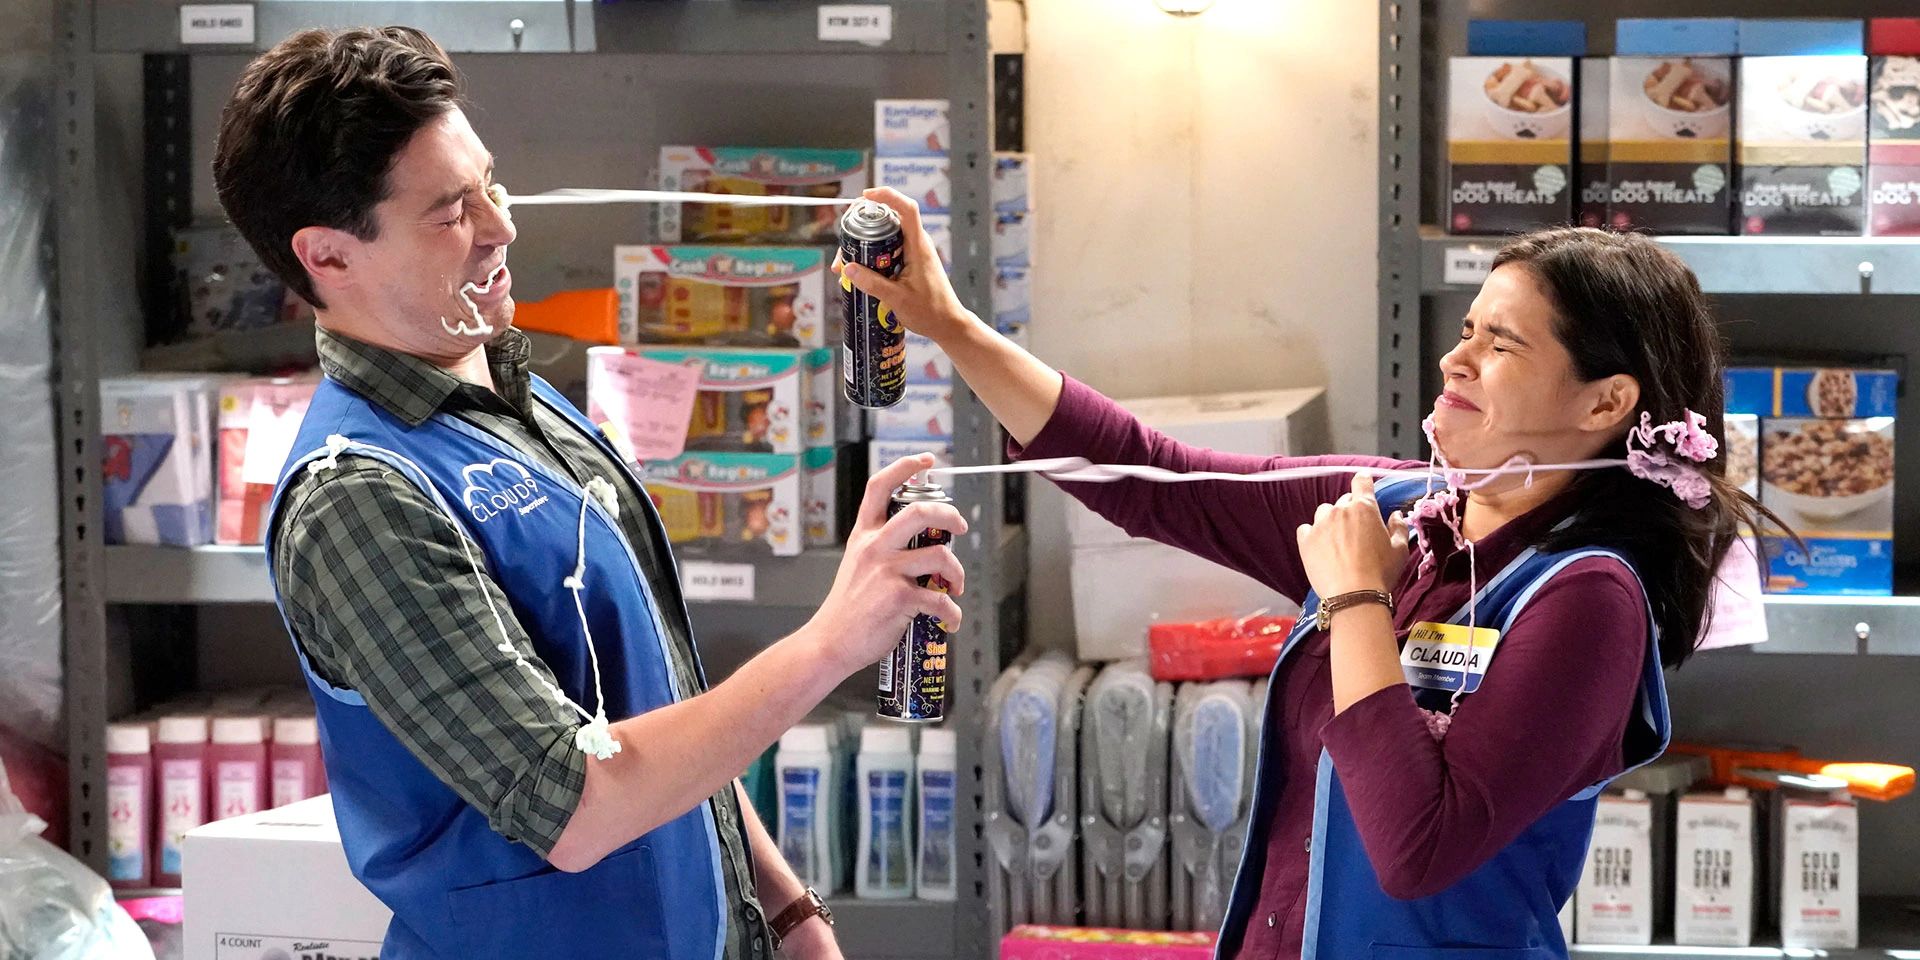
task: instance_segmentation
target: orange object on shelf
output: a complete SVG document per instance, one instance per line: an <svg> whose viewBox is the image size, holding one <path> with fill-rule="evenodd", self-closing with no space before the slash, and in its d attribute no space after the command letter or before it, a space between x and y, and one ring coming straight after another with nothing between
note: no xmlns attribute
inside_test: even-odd
<svg viewBox="0 0 1920 960"><path fill-rule="evenodd" d="M522 330L554 334L588 342L612 345L617 343L618 297L614 288L594 288L588 289L561 291L539 301L516 301L513 325Z"/></svg>
<svg viewBox="0 0 1920 960"><path fill-rule="evenodd" d="M1675 743L1670 748L1671 752L1708 757L1711 766L1710 781L1717 786L1739 786L1767 790L1774 789L1777 784L1770 780L1742 775L1741 770L1767 771L1820 775L1844 781L1854 797L1879 801L1890 801L1911 793L1915 785L1915 769L1901 765L1867 762L1838 762L1806 758L1790 748L1758 749Z"/></svg>
<svg viewBox="0 0 1920 960"><path fill-rule="evenodd" d="M1271 673L1286 639L1296 622L1294 617L1252 616L1190 623L1156 623L1148 627L1150 672L1155 680L1172 682L1216 680L1237 677L1264 677Z"/></svg>

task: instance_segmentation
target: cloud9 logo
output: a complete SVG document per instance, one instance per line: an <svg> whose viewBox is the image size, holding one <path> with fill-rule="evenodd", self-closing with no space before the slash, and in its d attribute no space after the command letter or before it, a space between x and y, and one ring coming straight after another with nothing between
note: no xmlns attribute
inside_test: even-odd
<svg viewBox="0 0 1920 960"><path fill-rule="evenodd" d="M537 481L523 466L510 460L497 458L489 462L472 464L464 468L462 474L468 485L463 492L463 502L476 521L483 523L503 513L513 512L524 516L550 499L541 492Z"/></svg>

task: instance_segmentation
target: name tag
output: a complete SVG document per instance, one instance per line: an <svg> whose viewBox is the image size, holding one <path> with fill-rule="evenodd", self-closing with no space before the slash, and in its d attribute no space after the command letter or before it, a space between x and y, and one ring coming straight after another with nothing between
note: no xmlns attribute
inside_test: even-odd
<svg viewBox="0 0 1920 960"><path fill-rule="evenodd" d="M1478 689L1500 641L1500 631L1486 627L1472 628L1462 625L1421 622L1414 625L1402 650L1401 661L1406 682L1415 687L1452 692L1472 693Z"/></svg>

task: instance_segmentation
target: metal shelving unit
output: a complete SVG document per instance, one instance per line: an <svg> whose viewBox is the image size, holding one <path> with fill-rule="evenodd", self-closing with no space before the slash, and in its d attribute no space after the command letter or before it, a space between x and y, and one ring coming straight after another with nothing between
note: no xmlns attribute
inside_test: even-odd
<svg viewBox="0 0 1920 960"><path fill-rule="evenodd" d="M1463 54L1469 17L1585 20L1591 50L1604 56L1616 17L1735 16L1895 16L1875 0L1606 0L1381 0L1379 58L1379 448L1385 455L1416 460L1424 456L1421 423L1438 388L1435 366L1502 238L1446 235L1436 227L1445 159L1443 97L1445 57ZM1914 763L1910 734L1916 721L1905 684L1920 649L1920 599L1903 576L1908 595L1885 597L1766 597L1767 644L1702 655L1669 678L1680 734L1775 742ZM1715 303L1735 350L1757 355L1846 356L1920 351L1920 332L1903 322L1920 290L1920 240L1878 238L1725 237L1663 237L1659 241L1687 262ZM1920 920L1910 906L1920 895L1920 880L1911 869L1919 826L1909 800L1862 809L1863 945L1859 951L1574 946L1576 956L1693 957L1920 957ZM1895 505L1906 551L1912 508L1904 499ZM1911 490L1920 478L1906 476L1901 487ZM1903 572L1911 572L1912 556L1902 555ZM1811 658L1779 654L1834 654Z"/></svg>
<svg viewBox="0 0 1920 960"><path fill-rule="evenodd" d="M100 282L133 274L103 240L146 217L148 265L164 264L166 230L192 215L194 102L188 76L204 55L217 71L303 27L405 22L424 29L465 64L545 54L556 59L599 57L645 75L649 63L684 63L686 55L732 57L744 64L789 57L795 76L828 57L864 64L838 72L872 88L872 98L903 95L900 78L939 76L938 89L919 94L950 98L954 241L950 275L962 300L984 311L990 302L992 128L987 0L891 0L892 38L873 46L818 39L818 4L744 0L685 0L608 4L579 0L257 0L252 43L183 46L178 0L56 0L57 268L54 304L60 439L58 471L62 479L64 619L73 853L97 869L105 866L104 733L115 675L127 672L124 652L110 652L108 609L117 604L197 605L270 603L264 555L258 548L209 547L187 550L101 544L98 380L125 305L138 293ZM1027 561L1024 531L1003 523L1007 490L999 477L966 477L951 490L972 519L974 532L954 545L969 572L971 618L950 665L951 727L958 732L962 795L957 833L958 902L834 900L843 951L851 958L937 958L993 954L985 897L985 848L978 829L981 713L964 705L981 703L1007 652L1019 648ZM824 598L841 558L839 551L819 549L793 558L744 558L683 552L680 560L753 564L756 605L807 608ZM146 210L127 210L128 202L95 182L111 143L96 139L96 111L110 101L144 104ZM995 462L1001 455L996 424L965 387L956 384L954 457L961 463ZM719 107L753 96L736 86L713 93ZM158 351L148 361L166 364L174 351Z"/></svg>

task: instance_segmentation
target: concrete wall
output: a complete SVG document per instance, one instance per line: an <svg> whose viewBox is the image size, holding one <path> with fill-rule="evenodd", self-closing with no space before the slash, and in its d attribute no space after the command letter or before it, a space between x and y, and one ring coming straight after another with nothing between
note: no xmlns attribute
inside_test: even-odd
<svg viewBox="0 0 1920 960"><path fill-rule="evenodd" d="M1101 390L1119 398L1309 385L1328 385L1333 443L1343 451L1371 451L1375 421L1376 7L1350 0L1222 0L1197 18L1174 19L1147 0L1026 0L1028 147L1037 157L1035 204L1039 212L1032 340L1036 354ZM1033 512L1033 637L1048 645L1072 642L1064 534L1057 491L1038 484Z"/></svg>

